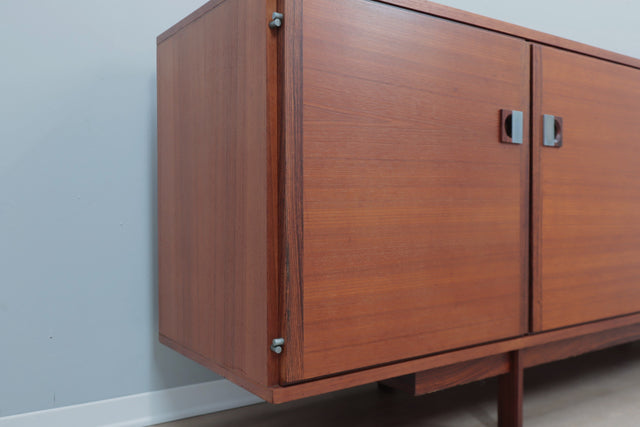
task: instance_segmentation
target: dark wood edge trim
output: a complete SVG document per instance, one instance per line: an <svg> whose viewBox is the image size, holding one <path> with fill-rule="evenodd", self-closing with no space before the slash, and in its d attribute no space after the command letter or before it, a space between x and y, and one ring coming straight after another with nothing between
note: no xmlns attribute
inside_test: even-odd
<svg viewBox="0 0 640 427"><path fill-rule="evenodd" d="M226 378L268 402L273 402L273 388L262 385L248 380L243 373L237 373L222 366L194 351L178 343L165 335L159 334L159 341L163 344L182 354L222 376Z"/></svg>
<svg viewBox="0 0 640 427"><path fill-rule="evenodd" d="M530 183L531 179L530 170L530 160L531 154L530 147L532 143L530 133L524 132L524 145L520 147L521 151L521 161L520 192L521 197L520 210L521 218L520 222L521 250L521 280L520 285L521 295L521 332L524 334L529 332L530 305L530 232ZM525 43L522 49L522 56L521 61L523 69L522 73L527 76L527 82L530 82L531 59L528 47ZM522 103L528 106L529 110L524 112L524 129L530 129L531 125L530 115L531 107L529 104L529 90L524 92Z"/></svg>
<svg viewBox="0 0 640 427"><path fill-rule="evenodd" d="M541 169L542 121L543 84L542 67L542 54L540 45L531 44L531 94L530 98L531 106L530 130L531 138L531 208L530 219L531 223L530 234L531 271L530 308L530 331L535 332L542 331L542 207L543 200L542 193L542 181L543 173Z"/></svg>
<svg viewBox="0 0 640 427"><path fill-rule="evenodd" d="M285 343L281 366L281 376L283 384L299 381L303 376L303 194L302 134L302 93L303 89L302 58L302 0L281 0L285 16L285 22L282 33L282 72L283 78L282 91L282 139L280 151L281 167L280 187L281 201L281 227L282 232L280 253L282 301L283 312L282 314Z"/></svg>
<svg viewBox="0 0 640 427"><path fill-rule="evenodd" d="M537 346L607 331L607 332L632 325L640 324L640 314L634 314L628 316L595 322L569 328L536 334L434 355L418 359L410 360L339 375L334 377L320 379L294 385L273 388L273 403L282 403L375 382L459 363L503 353L507 353Z"/></svg>
<svg viewBox="0 0 640 427"><path fill-rule="evenodd" d="M169 38L174 35L193 22L197 20L207 13L226 1L227 0L211 0L206 3L195 11L184 18L164 32L158 36L156 42L160 44Z"/></svg>
<svg viewBox="0 0 640 427"><path fill-rule="evenodd" d="M520 38L525 40L559 48L635 68L640 68L640 59L635 58L559 37L494 19L424 0L374 0L379 2L419 12L425 13L442 18Z"/></svg>
<svg viewBox="0 0 640 427"><path fill-rule="evenodd" d="M279 37L280 31L271 30L265 23L264 29L266 33L267 107L267 132L266 136L267 164L267 246L267 324L268 342L282 336L280 321L281 317L279 258L280 237L279 216L279 149L281 130L281 93L280 89L281 85L279 69ZM268 353L268 385L280 385L280 356L265 348ZM277 0L267 0L267 15L277 8Z"/></svg>

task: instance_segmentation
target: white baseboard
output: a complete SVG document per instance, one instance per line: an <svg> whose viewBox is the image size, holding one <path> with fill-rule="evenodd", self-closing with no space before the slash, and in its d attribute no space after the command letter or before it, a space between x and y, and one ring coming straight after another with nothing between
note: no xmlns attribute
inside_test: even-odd
<svg viewBox="0 0 640 427"><path fill-rule="evenodd" d="M0 418L0 427L31 427L54 426L77 427L99 426L120 427L141 427L259 403L261 399L225 380L217 380L211 382L133 395L117 398L5 417Z"/></svg>

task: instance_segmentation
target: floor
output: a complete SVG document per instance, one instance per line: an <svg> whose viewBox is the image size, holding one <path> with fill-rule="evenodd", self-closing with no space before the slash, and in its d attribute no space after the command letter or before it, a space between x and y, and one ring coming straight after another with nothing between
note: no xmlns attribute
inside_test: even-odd
<svg viewBox="0 0 640 427"><path fill-rule="evenodd" d="M374 384L282 405L261 404L164 424L163 427L286 427L293 426L316 427L324 426L339 427L343 426L446 427L492 427L497 425L496 400L497 382L493 379L415 398L401 393L381 391ZM640 341L572 359L525 370L524 424L528 427L540 426L567 427L603 426L630 427L640 426Z"/></svg>

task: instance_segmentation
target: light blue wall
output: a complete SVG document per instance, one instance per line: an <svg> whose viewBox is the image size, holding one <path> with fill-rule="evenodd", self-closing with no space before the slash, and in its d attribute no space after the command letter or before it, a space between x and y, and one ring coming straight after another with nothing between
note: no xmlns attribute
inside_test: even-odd
<svg viewBox="0 0 640 427"><path fill-rule="evenodd" d="M0 416L39 410L216 379L213 374L157 343L155 219L155 36L202 4L205 0L66 0L50 1L0 0ZM527 2L496 0L441 0L445 4L640 57L640 32L637 28L640 2L629 0L540 0Z"/></svg>
<svg viewBox="0 0 640 427"><path fill-rule="evenodd" d="M157 343L155 219L156 108L155 85L155 36L201 5L204 0L68 0L46 1L1 0L0 11L0 416L74 404L215 379L214 374Z"/></svg>

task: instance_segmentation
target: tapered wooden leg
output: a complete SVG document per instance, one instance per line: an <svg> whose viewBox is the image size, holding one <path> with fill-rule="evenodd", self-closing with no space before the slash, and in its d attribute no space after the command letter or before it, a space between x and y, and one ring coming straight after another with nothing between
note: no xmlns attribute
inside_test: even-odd
<svg viewBox="0 0 640 427"><path fill-rule="evenodd" d="M498 427L522 427L523 421L523 414L522 410L523 400L523 370L520 353L519 351L513 351L510 356L510 372L499 377Z"/></svg>

